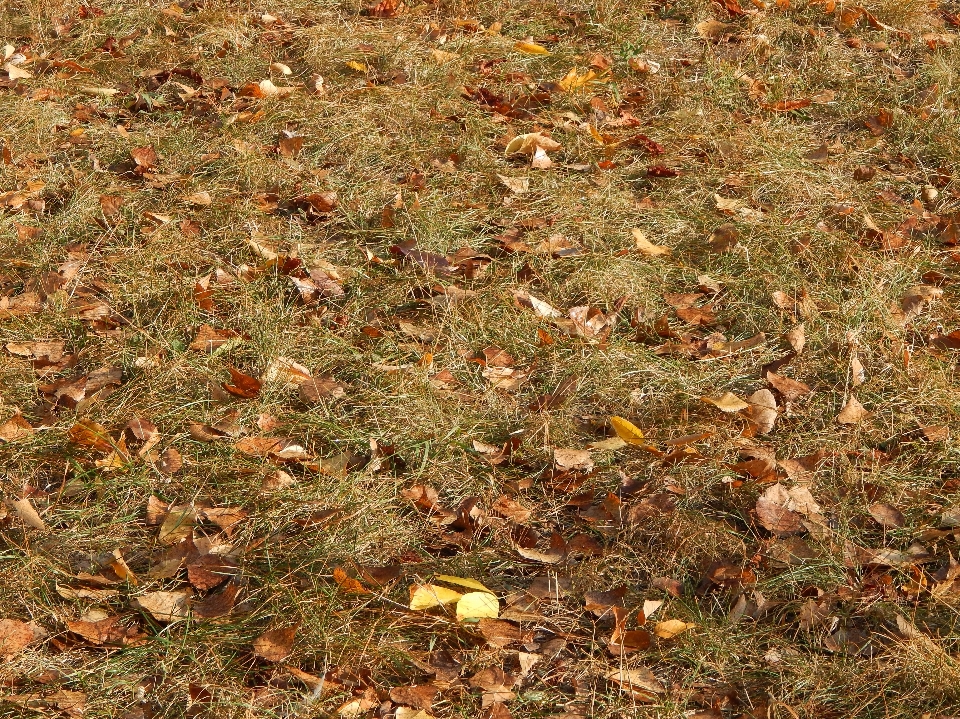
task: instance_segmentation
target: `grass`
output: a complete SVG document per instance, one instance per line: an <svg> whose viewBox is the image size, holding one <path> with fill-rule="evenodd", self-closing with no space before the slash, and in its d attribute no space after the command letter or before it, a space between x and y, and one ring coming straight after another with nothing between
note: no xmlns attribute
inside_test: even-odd
<svg viewBox="0 0 960 719"><path fill-rule="evenodd" d="M44 206L7 206L0 218L0 297L45 291L37 311L0 315L0 344L62 339L77 363L43 376L21 355L0 351L0 423L20 411L35 432L0 445L4 498L0 618L34 622L48 634L0 665L6 717L41 711L77 712L58 692L83 692L85 717L327 716L372 688L379 705L394 687L430 682L429 663L442 648L462 665L461 680L443 685L428 714L441 718L488 715L469 679L490 665L518 674L522 652L540 657L506 705L513 716L933 717L960 712L956 591L945 573L958 551L955 535L936 531L959 491L956 439L903 441L920 428L957 424L956 355L927 341L957 328L956 262L935 229L911 234L904 249L884 253L868 240L862 216L889 232L917 211L948 218L957 210L957 51L949 42L952 6L867 2L877 28L865 16L844 33L823 3L775 3L739 18L711 3L439 2L412 6L396 18L373 18L354 3L145 5L110 1L95 8L48 2L7 4L0 31L33 76L0 91L0 192L34 189ZM133 599L189 586L186 574L151 576L168 548L145 516L151 495L176 505L243 508L247 515L228 532L203 520L193 540L218 544L237 561L238 604L224 617L160 622ZM536 576L569 575L571 592L516 623L533 638L500 650L449 612L408 610L408 586L441 573L478 579L496 593L505 612ZM800 530L810 556L790 564L754 509L770 484L731 467L764 451L784 461L822 451L836 455L806 478L781 476L786 487L806 482L827 523ZM784 406L771 434L744 437L747 422L700 400L730 391L743 398L767 386L760 367L787 354L781 336L802 321L807 345L780 373L809 384L814 392ZM626 607L662 600L654 620L681 619L697 626L623 658L606 651L614 621L583 610L585 592L627 587ZM86 417L117 438L131 417L148 418L185 461L173 475L138 457L104 469L105 452L70 441L70 427ZM661 450L671 438L704 433L695 460L670 464L637 447L592 451L595 471L556 477L552 452L610 438L609 416L626 416ZM256 399L236 399L220 389L231 367L260 378L278 356L345 384L345 396L304 404L291 389L266 380ZM312 461L282 463L296 483L270 492L261 487L279 463L235 450L236 438L290 436L326 463L353 459L347 472L321 472ZM525 561L515 549L523 530L492 508L503 494L532 511L523 527L593 542L554 566ZM563 312L582 304L619 314L605 342L577 339L512 299L521 288ZM344 294L305 304L280 265L252 249L250 238L310 267L336 267ZM44 406L41 385L111 365L122 367L122 384L73 408ZM661 316L676 333L766 339L752 349L700 360L657 352ZM474 278L426 272L390 249L406 240L441 256L467 247L492 259ZM460 544L402 492L431 484L446 509L475 497L480 513ZM705 274L720 284L712 327L685 326L663 295L696 292ZM106 616L143 631L145 641L122 649L90 646L66 622ZM563 146L545 171L503 154L512 135L545 130ZM90 587L118 549L139 583L118 582L108 599L65 599L56 587ZM494 389L473 357L492 345L504 349L528 378L514 392ZM550 102L509 118L465 97L464 85L509 97L545 91ZM343 590L333 570L398 565L402 576L363 595ZM532 249L558 234L582 250L574 255L503 253L498 237L517 225ZM276 663L255 655L252 644L266 629L299 626L290 656ZM600 53L612 63L602 82L568 93L550 86ZM614 669L651 668L664 692L639 698L606 679ZM937 282L944 294L905 324L896 316L908 288ZM242 335L211 354L188 349L203 323ZM868 561L854 549L906 551L916 542L930 558L891 566ZM620 141L641 132L665 147L664 155L595 141L589 126ZM318 216L282 204L316 192L336 192L337 207ZM519 430L523 439L508 462L490 465L473 441L500 446ZM240 428L233 439L198 441L189 425L225 420ZM740 242L728 253L709 252L706 238L726 221L735 224ZM528 406L570 376L577 380L567 402L543 412ZM241 87L266 79L298 89L284 97L245 97ZM878 501L904 514L904 527L883 529L867 512ZM696 25L711 18L733 25L734 41L709 42ZM852 393L872 414L855 426L834 421ZM149 146L160 156L144 177L132 172L131 149ZM76 313L91 302L107 303L115 321L101 326ZM633 227L672 254L654 259L634 250ZM28 496L47 528L30 528L11 502ZM282 130L303 136L303 150L289 158L275 151ZM197 305L195 283L211 274L213 310ZM601 512L607 495L618 495L635 522ZM321 693L300 682L285 667L328 678ZM438 283L475 292L458 303L429 289ZM529 177L529 191L512 194L497 177ZM807 98L816 102L786 113L760 105ZM513 45L530 36L550 55L521 54ZM874 134L863 121L889 110L893 121ZM637 55L661 64L655 75L630 69ZM101 195L123 197L118 214L105 217ZM859 387L849 367L854 348L867 377ZM728 563L727 581L705 581L720 560ZM657 587L664 576L681 582L677 597ZM741 202L729 215L717 210L716 196ZM655 164L680 170L676 178L650 176ZM811 601L822 606L821 620L804 623ZM878 169L868 182L853 177L864 164ZM456 380L447 390L435 386L442 369Z"/></svg>

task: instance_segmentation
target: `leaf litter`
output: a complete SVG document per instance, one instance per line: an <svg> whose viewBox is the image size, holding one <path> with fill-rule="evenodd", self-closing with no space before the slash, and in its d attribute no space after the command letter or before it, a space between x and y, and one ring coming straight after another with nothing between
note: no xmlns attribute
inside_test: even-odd
<svg viewBox="0 0 960 719"><path fill-rule="evenodd" d="M876 712L946 716L956 705L955 628L945 607L960 593L958 483L950 423L958 336L955 117L950 107L958 19L950 8L752 2L595 12L530 3L475 9L476 17L384 0L355 12L346 45L338 12L186 3L154 8L86 5L9 29L0 82L10 132L2 139L0 209L10 237L0 274L0 451L5 465L0 527L11 548L10 583L0 595L0 652L8 662L6 706L77 716L93 710L84 676L118 676L95 701L127 716L150 716L166 705L197 715L246 711L430 718L444 714L616 716L641 705L698 716Z"/></svg>

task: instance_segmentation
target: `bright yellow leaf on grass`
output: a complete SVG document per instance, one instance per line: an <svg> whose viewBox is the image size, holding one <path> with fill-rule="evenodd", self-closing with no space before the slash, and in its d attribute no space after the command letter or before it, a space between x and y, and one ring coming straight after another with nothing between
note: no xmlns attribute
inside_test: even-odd
<svg viewBox="0 0 960 719"><path fill-rule="evenodd" d="M531 41L518 41L514 46L515 49L523 53L528 54L547 55L551 54L548 49L538 44Z"/></svg>
<svg viewBox="0 0 960 719"><path fill-rule="evenodd" d="M411 610L424 610L443 605L458 602L463 595L453 590L441 586L426 584L428 585L414 585L410 587L411 596L410 607Z"/></svg>
<svg viewBox="0 0 960 719"><path fill-rule="evenodd" d="M356 61L351 60L346 62L346 66L353 70L357 72L363 73L367 72L367 64Z"/></svg>
<svg viewBox="0 0 960 719"><path fill-rule="evenodd" d="M499 614L499 602L495 596L485 591L479 592L471 592L466 594L458 601L456 611L458 620L470 619L497 618Z"/></svg>
<svg viewBox="0 0 960 719"><path fill-rule="evenodd" d="M597 72L590 70L582 75L579 74L576 67L569 69L568 73L556 84L564 91L569 92L581 88L594 81L597 76Z"/></svg>
<svg viewBox="0 0 960 719"><path fill-rule="evenodd" d="M612 416L609 421L616 433L622 440L629 444L644 446L647 444L644 440L644 436L641 430L628 420L618 416Z"/></svg>
<svg viewBox="0 0 960 719"><path fill-rule="evenodd" d="M696 626L696 623L688 623L681 620L673 619L656 622L654 633L659 637L663 639L670 639Z"/></svg>
<svg viewBox="0 0 960 719"><path fill-rule="evenodd" d="M435 580L457 585L492 594L494 593L476 580L449 575L435 575Z"/></svg>

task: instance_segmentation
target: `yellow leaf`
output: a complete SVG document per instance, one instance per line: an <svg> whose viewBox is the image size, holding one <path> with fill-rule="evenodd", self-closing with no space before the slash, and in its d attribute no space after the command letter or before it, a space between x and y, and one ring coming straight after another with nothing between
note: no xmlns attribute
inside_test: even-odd
<svg viewBox="0 0 960 719"><path fill-rule="evenodd" d="M363 73L367 72L367 68L366 64L356 61L351 60L346 62L346 66L351 69L357 72Z"/></svg>
<svg viewBox="0 0 960 719"><path fill-rule="evenodd" d="M525 54L550 55L550 51L538 44L530 41L518 41L514 46L515 49Z"/></svg>
<svg viewBox="0 0 960 719"><path fill-rule="evenodd" d="M448 575L438 575L434 577L436 580L465 587L483 592L492 594L494 593L478 581L471 579Z"/></svg>
<svg viewBox="0 0 960 719"><path fill-rule="evenodd" d="M696 626L696 623L689 623L675 619L665 620L666 621L657 622L654 629L654 633L659 637L663 639L670 639Z"/></svg>
<svg viewBox="0 0 960 719"><path fill-rule="evenodd" d="M411 593L410 610L424 610L443 605L459 601L463 595L455 591L439 586L427 584L428 585L413 585L410 589Z"/></svg>
<svg viewBox="0 0 960 719"><path fill-rule="evenodd" d="M568 92L581 88L594 81L597 76L595 71L589 70L582 75L579 74L576 67L573 67L557 84L563 91ZM595 131L591 124L591 132ZM601 140L600 144L604 144Z"/></svg>
<svg viewBox="0 0 960 719"><path fill-rule="evenodd" d="M466 594L458 601L456 611L458 620L470 619L493 618L497 618L499 614L499 603L496 597L489 593L485 592L471 592Z"/></svg>
<svg viewBox="0 0 960 719"><path fill-rule="evenodd" d="M652 257L670 254L671 249L668 247L657 245L649 241L641 229L633 229L632 232L637 249L641 254Z"/></svg>
<svg viewBox="0 0 960 719"><path fill-rule="evenodd" d="M634 445L646 446L642 431L631 422L618 416L612 416L609 421L616 433L624 442Z"/></svg>
<svg viewBox="0 0 960 719"><path fill-rule="evenodd" d="M748 408L750 404L730 392L726 392L717 398L709 397L703 397L702 401L713 405L725 413L734 413Z"/></svg>

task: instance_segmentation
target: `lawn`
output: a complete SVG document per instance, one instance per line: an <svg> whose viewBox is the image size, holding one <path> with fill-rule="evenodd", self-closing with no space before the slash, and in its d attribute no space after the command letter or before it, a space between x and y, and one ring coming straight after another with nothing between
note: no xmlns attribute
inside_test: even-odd
<svg viewBox="0 0 960 719"><path fill-rule="evenodd" d="M948 717L960 713L960 453L956 439L960 334L960 5L872 0L861 5L825 0L426 2L153 3L10 0L0 12L0 649L0 715L93 717L680 718Z"/></svg>

